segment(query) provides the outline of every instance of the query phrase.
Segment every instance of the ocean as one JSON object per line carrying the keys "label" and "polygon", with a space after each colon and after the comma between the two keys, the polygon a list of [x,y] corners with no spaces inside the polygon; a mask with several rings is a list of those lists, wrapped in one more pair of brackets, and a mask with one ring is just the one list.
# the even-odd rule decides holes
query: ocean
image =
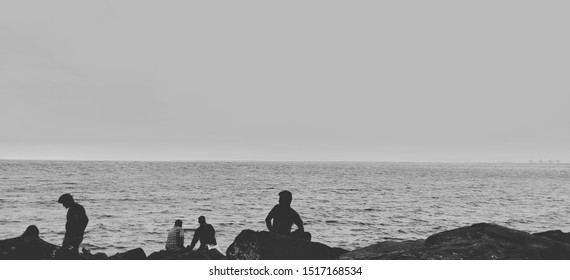
{"label": "ocean", "polygon": [[390,240],[423,239],[434,233],[480,222],[489,222],[534,233],[553,229],[570,230],[570,165],[412,163],[304,162],[115,162],[93,161],[0,161],[0,240],[20,236],[29,225],[36,225],[40,231],[40,237],[51,243],[62,245],[67,210],[57,200],[61,194],[71,193],[77,202],[84,206],[90,219],[82,246],[95,253],[103,252],[109,255],[140,247],[148,254],[164,249],[167,233],[177,219],[181,219],[186,230],[185,245],[189,245],[199,216],[203,214],[216,230],[216,238],[223,253],[243,229],[266,230],[264,219],[273,206],[278,203],[278,194],[282,189],[293,192],[292,206],[304,220],[305,230],[311,232],[314,241],[351,250]]}

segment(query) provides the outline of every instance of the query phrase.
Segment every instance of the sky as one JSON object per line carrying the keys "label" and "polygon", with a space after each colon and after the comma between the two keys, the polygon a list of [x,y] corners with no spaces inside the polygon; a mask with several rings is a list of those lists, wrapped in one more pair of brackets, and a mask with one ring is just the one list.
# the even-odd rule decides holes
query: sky
{"label": "sky", "polygon": [[569,3],[560,1],[175,1],[4,1],[0,2],[0,159],[117,160],[160,160],[371,161],[440,162],[519,162],[557,160],[570,163],[570,70]]}

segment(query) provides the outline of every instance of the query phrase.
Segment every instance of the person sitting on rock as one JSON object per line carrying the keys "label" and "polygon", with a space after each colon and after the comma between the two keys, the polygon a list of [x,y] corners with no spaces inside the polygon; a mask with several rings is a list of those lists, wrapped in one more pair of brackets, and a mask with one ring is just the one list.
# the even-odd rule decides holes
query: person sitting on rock
{"label": "person sitting on rock", "polygon": [[39,230],[36,225],[31,225],[29,226],[28,226],[24,233],[20,236],[22,237],[31,238],[39,238]]}
{"label": "person sitting on rock", "polygon": [[180,220],[176,220],[173,228],[169,231],[165,247],[167,251],[176,251],[184,248],[184,231],[182,227],[182,221]]}
{"label": "person sitting on rock", "polygon": [[212,225],[206,223],[206,219],[204,216],[200,216],[198,220],[200,226],[196,230],[190,246],[190,251],[194,248],[197,242],[200,241],[200,246],[197,250],[205,250],[205,249],[209,250],[214,248],[217,244],[215,237],[215,231]]}
{"label": "person sitting on rock", "polygon": [[68,209],[67,216],[67,221],[65,227],[66,230],[63,243],[61,248],[73,253],[78,253],[79,246],[83,239],[86,227],[89,221],[85,210],[83,206],[75,202],[73,198],[70,194],[67,193],[60,196],[58,200],[64,207]]}
{"label": "person sitting on rock", "polygon": [[[267,227],[270,232],[282,235],[288,235],[297,238],[310,240],[310,233],[304,231],[303,221],[297,212],[291,208],[292,196],[291,191],[284,190],[279,193],[279,204],[275,205],[271,211],[270,211],[265,220]],[[291,230],[293,224],[297,225],[297,230],[291,233]]]}

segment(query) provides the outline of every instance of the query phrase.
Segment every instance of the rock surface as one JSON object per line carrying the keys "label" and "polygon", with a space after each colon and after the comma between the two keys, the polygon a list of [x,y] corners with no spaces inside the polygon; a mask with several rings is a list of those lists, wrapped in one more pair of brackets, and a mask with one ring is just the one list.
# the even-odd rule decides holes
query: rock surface
{"label": "rock surface", "polygon": [[460,259],[481,260],[501,259],[520,260],[570,259],[570,244],[537,235],[533,235],[526,232],[511,229],[498,225],[486,223],[482,223],[434,234],[426,239],[423,246],[402,251],[396,251],[374,257],[374,259],[397,259],[422,260],[431,259],[454,260]]}
{"label": "rock surface", "polygon": [[404,251],[417,248],[420,248],[424,246],[424,240],[414,240],[412,241],[390,241],[380,242],[376,244],[366,247],[359,249],[354,250],[344,254],[338,257],[338,259],[343,260],[372,260],[377,259],[389,253]]}
{"label": "rock surface", "polygon": [[[275,234],[265,231],[258,232],[246,229],[240,233],[226,251],[227,259],[267,260],[327,260],[331,259],[352,260],[378,260],[401,259],[414,260],[437,259],[449,260],[462,259],[480,260],[493,259],[504,259],[519,260],[570,259],[570,233],[555,230],[532,234],[489,223],[482,223],[434,234],[425,240],[418,240],[397,242],[391,241],[383,242],[350,252],[339,248],[332,248],[324,244]],[[215,260],[226,259],[224,255],[215,249],[207,251],[190,251],[186,249],[175,252],[162,251],[153,253],[147,257],[144,251],[140,248],[135,249],[108,257],[103,253],[91,254],[87,249],[81,254],[65,254],[60,247],[40,239],[38,227],[30,226],[22,236],[0,241],[0,259],[19,260],[70,259],[95,260],[115,259],[120,260],[140,260],[145,259],[168,260]]]}
{"label": "rock surface", "polygon": [[60,247],[45,241],[38,237],[29,237],[23,236],[4,240],[0,240],[0,259],[7,260],[36,260],[55,259],[57,253],[60,249]]}
{"label": "rock surface", "polygon": [[130,250],[123,253],[119,253],[109,257],[109,259],[114,260],[142,260],[146,259],[146,255],[143,249],[139,248],[135,248],[137,249]]}
{"label": "rock surface", "polygon": [[265,231],[258,232],[250,230],[243,230],[235,239],[233,243],[228,248],[226,252],[227,259],[254,260],[328,260],[337,258],[340,255],[349,251],[338,248],[332,248],[326,245],[320,243],[303,240],[275,234]]}
{"label": "rock surface", "polygon": [[163,250],[158,252],[155,252],[148,256],[148,260],[216,260],[227,259],[222,253],[215,249],[210,250],[206,251],[196,250],[192,251],[188,249],[182,249],[182,250],[171,252]]}
{"label": "rock surface", "polygon": [[558,241],[564,243],[570,244],[570,233],[565,233],[560,230],[552,230],[550,231],[542,232],[533,234],[533,235],[547,238]]}

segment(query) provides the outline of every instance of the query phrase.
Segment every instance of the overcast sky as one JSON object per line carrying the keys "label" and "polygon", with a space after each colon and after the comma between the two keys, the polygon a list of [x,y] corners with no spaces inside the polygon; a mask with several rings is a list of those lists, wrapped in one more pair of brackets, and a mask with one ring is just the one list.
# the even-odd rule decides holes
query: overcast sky
{"label": "overcast sky", "polygon": [[570,69],[569,4],[564,1],[398,1],[91,1],[4,1],[0,2],[0,159],[169,160],[297,160],[498,162],[502,161],[557,160],[570,163]]}

